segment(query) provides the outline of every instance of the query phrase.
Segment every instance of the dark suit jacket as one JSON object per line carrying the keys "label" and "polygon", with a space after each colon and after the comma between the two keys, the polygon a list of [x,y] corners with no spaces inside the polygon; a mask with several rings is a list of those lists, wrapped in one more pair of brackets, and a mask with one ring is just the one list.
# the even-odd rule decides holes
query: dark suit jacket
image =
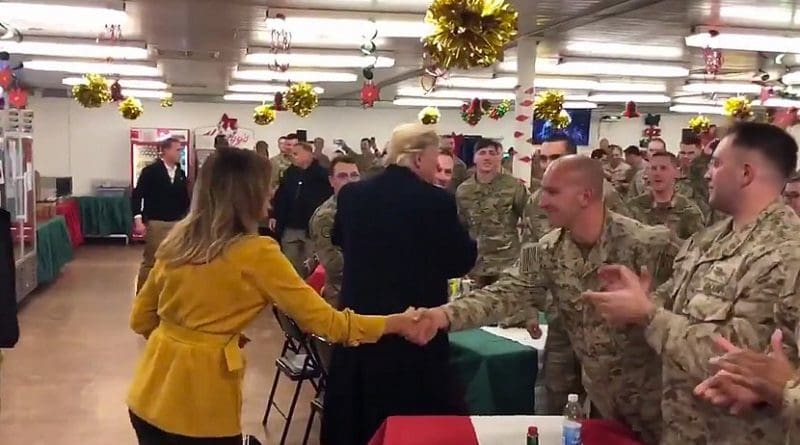
{"label": "dark suit jacket", "polygon": [[15,263],[10,228],[10,213],[0,208],[0,347],[9,348],[15,345],[19,337],[19,330],[17,316],[17,305],[15,287]]}
{"label": "dark suit jacket", "polygon": [[[477,254],[476,245],[459,221],[454,197],[446,191],[424,182],[406,167],[390,166],[380,176],[344,187],[337,197],[337,211],[332,235],[334,243],[343,249],[344,269],[341,296],[342,304],[358,313],[387,315],[402,312],[409,307],[435,307],[448,302],[447,279],[465,275],[474,265]],[[428,345],[419,347],[397,336],[385,337],[375,345],[363,345],[356,348],[338,348],[334,351],[326,394],[322,444],[330,445],[364,445],[386,416],[397,414],[457,414],[462,412],[463,401],[459,397],[449,370],[449,346],[447,334],[442,332]]]}
{"label": "dark suit jacket", "polygon": [[291,228],[308,230],[308,223],[315,210],[334,193],[330,183],[327,170],[320,165],[315,159],[310,166],[304,170],[293,165],[287,168],[275,193],[272,204],[273,208],[273,216],[276,220],[276,234],[279,240],[286,228]]}

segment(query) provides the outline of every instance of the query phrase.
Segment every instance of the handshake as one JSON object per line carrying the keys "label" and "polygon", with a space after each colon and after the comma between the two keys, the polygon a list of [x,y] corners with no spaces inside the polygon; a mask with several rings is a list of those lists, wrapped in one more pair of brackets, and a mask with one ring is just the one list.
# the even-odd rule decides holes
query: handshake
{"label": "handshake", "polygon": [[421,346],[425,345],[433,339],[440,330],[447,329],[450,324],[448,317],[444,309],[440,307],[434,308],[419,308],[409,307],[406,311],[401,314],[387,316],[385,334],[396,334],[402,336],[408,341]]}

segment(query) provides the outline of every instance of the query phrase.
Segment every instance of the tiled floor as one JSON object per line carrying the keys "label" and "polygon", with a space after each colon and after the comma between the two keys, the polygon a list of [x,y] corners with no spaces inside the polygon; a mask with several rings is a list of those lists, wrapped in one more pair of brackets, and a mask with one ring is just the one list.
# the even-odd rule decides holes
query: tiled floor
{"label": "tiled floor", "polygon": [[[74,260],[68,264],[57,281],[46,288],[37,290],[23,305],[20,312],[22,339],[14,350],[4,351],[0,389],[2,396],[2,411],[0,415],[0,445],[135,445],[136,441],[128,422],[124,400],[132,370],[144,342],[128,329],[128,315],[141,248],[116,245],[88,245],[78,249]],[[260,423],[274,371],[274,362],[282,343],[282,335],[270,312],[265,312],[246,333],[254,340],[246,348],[248,363],[245,386],[244,430],[269,444],[278,443],[284,420],[273,410],[266,434]],[[290,434],[288,444],[300,444],[308,417],[312,390],[306,384]],[[284,406],[289,406],[291,385],[287,380],[279,392],[278,401]],[[316,423],[310,444],[318,444]]]}

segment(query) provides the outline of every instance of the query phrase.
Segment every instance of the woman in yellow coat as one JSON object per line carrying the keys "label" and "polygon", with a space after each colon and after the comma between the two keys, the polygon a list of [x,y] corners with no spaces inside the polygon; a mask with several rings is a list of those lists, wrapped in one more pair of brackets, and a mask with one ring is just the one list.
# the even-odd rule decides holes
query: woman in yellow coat
{"label": "woman in yellow coat", "polygon": [[145,284],[135,299],[130,320],[132,329],[147,338],[147,345],[137,367],[127,401],[131,419],[140,445],[185,444],[241,445],[241,411],[244,362],[239,345],[240,333],[268,304],[273,304],[293,318],[305,330],[333,341],[354,345],[376,342],[384,334],[400,334],[411,338],[416,332],[412,313],[387,316],[361,316],[348,311],[336,311],[303,282],[273,239],[257,236],[258,224],[266,215],[270,180],[269,164],[252,151],[227,149],[213,154],[202,167],[195,189],[190,214],[174,227],[157,252],[156,263]]}

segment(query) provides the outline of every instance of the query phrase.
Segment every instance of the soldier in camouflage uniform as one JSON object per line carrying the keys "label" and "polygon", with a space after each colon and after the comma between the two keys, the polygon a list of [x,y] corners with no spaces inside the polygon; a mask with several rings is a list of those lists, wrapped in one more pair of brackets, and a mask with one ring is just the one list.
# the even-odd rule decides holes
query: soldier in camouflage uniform
{"label": "soldier in camouflage uniform", "polygon": [[271,158],[270,157],[271,171],[271,178],[270,182],[273,193],[277,188],[284,173],[292,164],[291,152],[294,147],[300,141],[296,134],[290,134],[285,137],[281,137],[278,141],[279,149],[279,153]]}
{"label": "soldier in camouflage uniform", "polygon": [[500,274],[514,263],[519,256],[520,242],[518,225],[528,199],[528,194],[524,185],[518,179],[500,172],[500,166],[502,151],[496,142],[483,138],[477,143],[474,158],[477,171],[458,187],[456,197],[460,218],[478,244],[478,258],[475,266],[470,274],[479,288],[496,281]]}
{"label": "soldier in camouflage uniform", "polygon": [[696,204],[701,210],[706,218],[710,218],[711,210],[708,204],[708,185],[705,179],[705,173],[701,165],[703,161],[699,138],[695,136],[687,137],[680,143],[678,156],[680,163],[681,174],[676,183],[676,191]]}
{"label": "soldier in camouflage uniform", "polygon": [[[724,138],[715,152],[709,172],[711,205],[732,217],[696,235],[684,244],[675,261],[673,278],[648,296],[647,281],[623,266],[607,266],[601,270],[608,292],[587,292],[584,296],[612,325],[640,325],[648,342],[662,358],[664,387],[662,410],[665,424],[662,445],[706,444],[745,445],[759,444],[782,445],[786,439],[786,429],[778,415],[768,410],[756,410],[741,419],[706,403],[693,394],[696,386],[711,374],[709,361],[719,353],[712,339],[718,334],[740,347],[765,351],[776,328],[782,330],[784,349],[793,362],[797,363],[797,330],[800,308],[800,220],[780,199],[780,191],[796,165],[798,148],[792,137],[779,128],[766,124],[740,123]],[[744,184],[745,168],[749,169],[751,181]]]}
{"label": "soldier in camouflage uniform", "polygon": [[[470,329],[495,322],[501,317],[535,308],[544,309],[549,292],[583,370],[583,381],[589,398],[601,417],[621,421],[638,434],[645,443],[652,444],[659,441],[662,420],[659,407],[661,397],[660,360],[646,342],[641,330],[609,326],[599,315],[582,301],[581,292],[597,285],[597,269],[606,262],[623,262],[635,268],[646,267],[661,279],[666,280],[671,274],[671,263],[677,248],[666,228],[645,226],[633,220],[606,210],[602,198],[603,170],[599,162],[585,157],[571,156],[557,161],[546,171],[543,184],[543,203],[559,228],[547,234],[537,243],[525,244],[515,271],[506,275],[496,283],[427,313],[437,328],[449,326],[450,330]],[[563,408],[566,398],[562,400],[548,400],[549,404]],[[556,376],[548,373],[546,384]]]}
{"label": "soldier in camouflage uniform", "polygon": [[360,180],[360,174],[356,159],[348,156],[338,156],[332,161],[329,172],[331,185],[335,193],[319,207],[313,214],[309,223],[309,233],[313,250],[326,272],[322,295],[333,307],[340,308],[339,301],[339,295],[341,288],[343,269],[343,256],[340,248],[333,245],[331,238],[332,229],[337,207],[337,196],[342,187],[348,183]]}
{"label": "soldier in camouflage uniform", "polygon": [[650,179],[651,191],[628,201],[626,205],[633,218],[647,225],[667,225],[680,239],[686,239],[704,228],[705,219],[699,208],[691,201],[674,191],[674,186],[678,171],[678,159],[670,152],[659,152],[654,154],[650,161],[648,175]]}
{"label": "soldier in camouflage uniform", "polygon": [[453,158],[454,162],[453,175],[450,187],[449,189],[454,193],[460,185],[462,183],[469,177],[467,165],[464,162],[456,153],[456,143],[455,138],[451,135],[443,135],[440,140],[440,148],[450,153]]}

